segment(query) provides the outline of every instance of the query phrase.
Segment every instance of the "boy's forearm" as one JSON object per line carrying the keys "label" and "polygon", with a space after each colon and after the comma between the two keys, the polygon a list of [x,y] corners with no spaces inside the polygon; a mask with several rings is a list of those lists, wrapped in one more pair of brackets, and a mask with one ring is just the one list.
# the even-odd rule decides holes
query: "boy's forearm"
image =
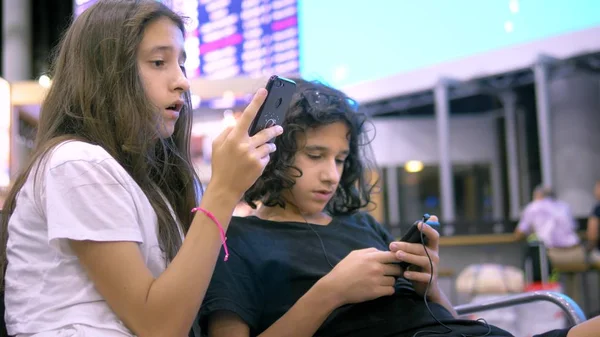
{"label": "boy's forearm", "polygon": [[318,329],[332,312],[339,306],[336,299],[327,288],[322,286],[319,282],[296,302],[290,310],[260,335],[260,337],[308,337],[313,336]]}

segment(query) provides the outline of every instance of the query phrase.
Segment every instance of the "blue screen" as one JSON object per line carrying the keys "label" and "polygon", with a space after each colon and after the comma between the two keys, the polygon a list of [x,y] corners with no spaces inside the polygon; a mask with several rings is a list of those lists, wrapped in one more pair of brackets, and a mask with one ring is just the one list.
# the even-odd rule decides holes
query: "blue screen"
{"label": "blue screen", "polygon": [[345,0],[300,0],[299,4],[300,68],[302,76],[325,81],[336,86],[343,86],[379,79],[392,75],[498,49],[600,25],[600,1],[590,0],[375,0],[362,2]]}

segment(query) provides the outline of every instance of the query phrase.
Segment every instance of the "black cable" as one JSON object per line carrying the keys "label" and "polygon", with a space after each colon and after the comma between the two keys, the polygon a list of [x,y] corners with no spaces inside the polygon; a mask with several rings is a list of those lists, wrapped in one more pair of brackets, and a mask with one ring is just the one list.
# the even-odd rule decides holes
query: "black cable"
{"label": "black cable", "polygon": [[308,221],[304,217],[304,215],[302,215],[305,221],[308,226],[316,235],[320,242],[323,253],[325,258],[327,262],[331,267],[333,270],[334,266],[333,265],[328,258],[328,257],[323,240],[322,239],[318,233]]}
{"label": "black cable", "polygon": [[[441,332],[424,330],[418,331],[411,337],[416,337],[423,333],[428,333],[431,335],[438,335],[450,333],[454,331],[454,330],[443,323],[434,315],[429,306],[427,298],[428,293],[432,283],[434,271],[433,263],[431,257],[425,244],[425,239],[422,229],[420,232],[421,239],[421,243],[429,260],[430,268],[431,269],[430,276],[423,298],[427,309],[434,320],[440,325],[446,328],[449,331]],[[461,337],[484,337],[488,336],[491,332],[491,328],[487,322],[482,317],[476,321],[483,323],[488,329],[487,333],[483,335],[466,335],[461,333]],[[418,225],[418,220],[414,225]],[[427,337],[424,334],[423,337]]]}
{"label": "black cable", "polygon": [[[315,234],[319,240],[321,245],[322,251],[327,262],[333,270],[334,266],[330,261],[328,257],[324,243],[322,239],[318,233],[308,221],[304,214],[300,209],[298,206],[299,213],[302,217],[304,221],[307,225]],[[298,204],[296,201],[295,197],[293,197],[296,205]]]}

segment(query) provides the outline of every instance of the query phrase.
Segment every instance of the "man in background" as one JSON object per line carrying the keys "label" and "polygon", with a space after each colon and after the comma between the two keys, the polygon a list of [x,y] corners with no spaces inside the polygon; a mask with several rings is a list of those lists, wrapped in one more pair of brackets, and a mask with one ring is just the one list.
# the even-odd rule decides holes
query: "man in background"
{"label": "man in background", "polygon": [[[551,189],[543,186],[539,186],[534,189],[532,202],[527,205],[522,214],[520,221],[515,230],[515,234],[518,239],[523,239],[534,233],[538,241],[542,243],[547,250],[547,255],[549,259],[549,271],[551,270],[550,266],[559,268],[563,266],[580,266],[584,268],[586,261],[585,250],[577,233],[578,225],[573,216],[569,205],[565,202],[557,199]],[[533,269],[534,281],[541,281],[541,261],[539,261],[539,252],[536,248],[529,250],[529,257],[533,262]]]}
{"label": "man in background", "polygon": [[569,248],[580,245],[580,240],[577,234],[578,225],[573,216],[570,207],[567,203],[557,199],[551,189],[543,186],[539,186],[534,189],[533,200],[526,207],[523,212],[515,233],[519,239],[523,239],[530,234],[535,233],[538,239],[548,248]]}

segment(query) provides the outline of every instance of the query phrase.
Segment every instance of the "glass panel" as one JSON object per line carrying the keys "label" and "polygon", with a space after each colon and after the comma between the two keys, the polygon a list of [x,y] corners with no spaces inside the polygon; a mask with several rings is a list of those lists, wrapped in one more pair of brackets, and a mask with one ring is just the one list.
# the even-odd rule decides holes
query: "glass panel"
{"label": "glass panel", "polygon": [[[488,223],[493,220],[493,211],[491,177],[489,164],[454,164],[453,168],[454,186],[455,190],[456,222],[468,224],[477,223]],[[397,172],[399,188],[398,192],[401,224],[404,227],[411,224],[416,220],[421,218],[424,213],[441,214],[439,167],[435,165],[427,165],[419,172],[408,172],[402,167],[396,168]]]}

